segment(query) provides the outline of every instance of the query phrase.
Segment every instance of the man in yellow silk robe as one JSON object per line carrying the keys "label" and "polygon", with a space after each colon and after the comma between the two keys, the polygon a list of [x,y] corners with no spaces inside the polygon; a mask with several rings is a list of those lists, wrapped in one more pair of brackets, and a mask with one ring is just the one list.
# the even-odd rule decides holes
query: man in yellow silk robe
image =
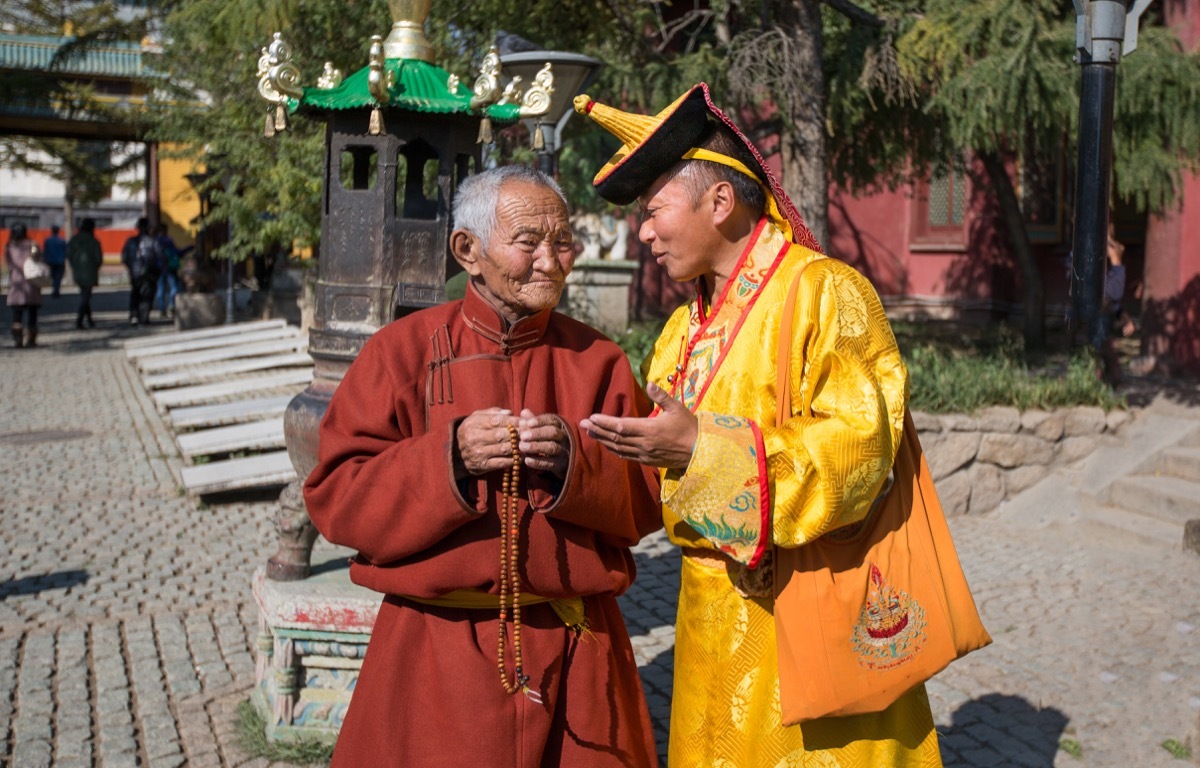
{"label": "man in yellow silk robe", "polygon": [[[673,313],[643,368],[657,413],[648,419],[591,415],[580,426],[617,455],[663,469],[663,518],[671,540],[683,548],[669,754],[669,768],[723,768],[939,766],[941,762],[927,696],[921,685],[881,713],[782,725],[771,580],[770,549],[801,546],[834,529],[860,521],[883,486],[898,449],[907,400],[907,374],[878,297],[866,279],[844,263],[825,256],[753,146],[709,99],[707,86],[699,84],[656,116],[632,115],[579,96],[575,107],[618,137],[624,145],[595,178],[597,193],[617,205],[638,201],[644,215],[639,235],[674,281],[695,281],[697,299]],[[782,304],[798,271],[802,270],[790,348],[791,417],[776,425],[776,364]]]}

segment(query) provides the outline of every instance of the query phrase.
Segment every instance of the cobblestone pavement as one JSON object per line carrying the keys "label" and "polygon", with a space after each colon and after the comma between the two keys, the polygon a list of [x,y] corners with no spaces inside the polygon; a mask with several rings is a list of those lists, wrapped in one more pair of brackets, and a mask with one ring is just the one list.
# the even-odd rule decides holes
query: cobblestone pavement
{"label": "cobblestone pavement", "polygon": [[[0,450],[5,455],[0,500],[0,767],[144,766],[268,766],[239,752],[234,739],[234,711],[253,686],[255,610],[249,588],[252,571],[274,551],[269,498],[198,505],[181,494],[177,475],[182,464],[165,426],[120,350],[120,341],[140,332],[123,325],[123,292],[99,293],[98,329],[86,332],[73,329],[74,295],[47,301],[39,350],[0,349],[4,405],[0,412]],[[1107,445],[1109,467],[1081,462],[986,515],[952,519],[952,532],[995,644],[952,665],[928,685],[947,766],[1176,766],[1185,764],[1161,745],[1172,738],[1200,753],[1200,558],[1172,547],[1070,521],[1081,488],[1144,457],[1121,452],[1120,435]],[[639,579],[622,601],[663,750],[670,705],[677,551],[657,535],[638,547]],[[1191,396],[1140,411],[1127,430],[1150,424],[1147,414],[1168,406],[1167,419],[1200,421],[1200,397]]]}

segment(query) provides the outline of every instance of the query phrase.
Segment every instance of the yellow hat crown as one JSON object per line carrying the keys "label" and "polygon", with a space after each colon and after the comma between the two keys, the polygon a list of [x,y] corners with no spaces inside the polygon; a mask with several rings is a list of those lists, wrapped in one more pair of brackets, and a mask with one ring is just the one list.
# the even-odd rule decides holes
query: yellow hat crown
{"label": "yellow hat crown", "polygon": [[[637,147],[660,126],[664,118],[663,114],[652,116],[626,112],[594,101],[584,93],[574,99],[575,112],[589,117],[617,138],[627,147]],[[670,108],[663,111],[669,114]]]}

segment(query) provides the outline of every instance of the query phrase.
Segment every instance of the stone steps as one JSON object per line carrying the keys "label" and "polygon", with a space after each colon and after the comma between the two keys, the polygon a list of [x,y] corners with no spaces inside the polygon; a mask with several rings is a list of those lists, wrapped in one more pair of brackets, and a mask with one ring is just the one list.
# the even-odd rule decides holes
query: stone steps
{"label": "stone steps", "polygon": [[1177,524],[1182,534],[1182,525],[1189,519],[1200,518],[1200,483],[1166,475],[1150,476],[1135,476],[1118,479],[1109,489],[1109,500],[1116,506],[1139,515]]}
{"label": "stone steps", "polygon": [[[1100,502],[1090,503],[1082,517],[1087,526],[1086,536],[1089,540],[1098,537],[1116,537],[1120,540],[1176,549],[1180,546],[1182,534],[1182,523],[1164,521],[1155,517],[1135,513],[1123,508],[1119,508]],[[1077,536],[1080,529],[1073,528]],[[1072,523],[1064,525],[1076,525]]]}
{"label": "stone steps", "polygon": [[1200,483],[1200,447],[1181,446],[1164,451],[1158,459],[1163,472],[1168,475]]}
{"label": "stone steps", "polygon": [[1119,475],[1105,485],[1081,491],[1080,497],[1083,503],[1080,516],[1097,530],[1177,548],[1183,542],[1185,525],[1189,520],[1200,519],[1200,428],[1190,429],[1185,428],[1167,442],[1150,449],[1144,461],[1131,468],[1129,474]]}

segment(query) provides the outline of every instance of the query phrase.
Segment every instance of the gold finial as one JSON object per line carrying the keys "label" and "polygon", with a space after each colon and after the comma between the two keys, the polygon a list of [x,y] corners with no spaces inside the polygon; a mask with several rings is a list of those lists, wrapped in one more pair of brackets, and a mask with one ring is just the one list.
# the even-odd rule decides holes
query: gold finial
{"label": "gold finial", "polygon": [[372,96],[379,105],[387,105],[391,99],[390,90],[394,83],[395,75],[394,71],[387,68],[384,51],[384,45],[379,34],[371,37],[372,43],[369,50],[368,77],[368,89]]}
{"label": "gold finial", "polygon": [[501,88],[500,84],[501,64],[497,45],[492,45],[482,62],[479,75],[475,81],[473,89],[473,97],[470,103],[471,109],[482,109],[496,103],[501,98]]}
{"label": "gold finial", "polygon": [[434,63],[434,53],[425,36],[424,25],[430,11],[432,0],[388,0],[388,5],[394,22],[390,32],[384,43],[384,56],[388,59],[403,59],[418,60],[430,63]]}
{"label": "gold finial", "polygon": [[304,93],[299,84],[299,69],[291,62],[292,52],[290,47],[282,38],[281,33],[276,32],[270,45],[262,49],[258,63],[258,91],[261,97],[275,107],[269,109],[263,135],[269,137],[288,129],[286,106],[289,98],[300,98]]}
{"label": "gold finial", "polygon": [[[525,93],[522,99],[519,113],[522,118],[539,117],[548,113],[551,103],[551,98],[554,91],[554,78],[551,65],[548,61],[535,77],[534,82]],[[534,143],[540,142],[540,129]]]}

